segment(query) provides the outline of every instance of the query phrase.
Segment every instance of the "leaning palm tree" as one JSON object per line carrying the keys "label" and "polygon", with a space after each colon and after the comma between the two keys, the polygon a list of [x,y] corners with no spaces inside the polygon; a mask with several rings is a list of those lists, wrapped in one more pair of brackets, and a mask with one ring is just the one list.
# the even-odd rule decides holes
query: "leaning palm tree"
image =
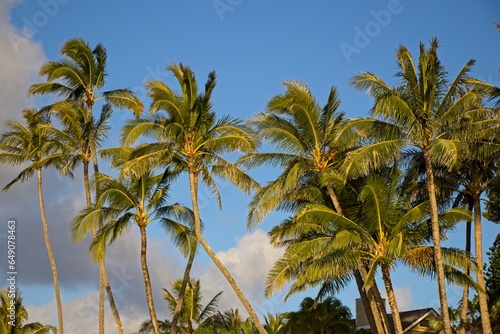
{"label": "leaning palm tree", "polygon": [[0,162],[13,166],[18,166],[28,163],[27,167],[20,172],[17,177],[5,186],[2,190],[7,191],[13,184],[27,180],[36,173],[37,177],[39,205],[46,248],[51,266],[54,284],[54,288],[58,317],[58,333],[62,334],[64,332],[63,323],[63,313],[59,285],[58,274],[49,236],[49,232],[44,203],[43,188],[42,169],[51,166],[60,166],[63,160],[63,155],[61,151],[61,147],[49,136],[43,117],[35,109],[27,109],[23,111],[23,116],[26,122],[26,126],[18,122],[10,121],[6,124],[11,130],[3,134],[0,140]]}
{"label": "leaning palm tree", "polygon": [[[364,130],[372,123],[372,119],[346,119],[343,112],[339,110],[341,103],[337,88],[332,87],[325,105],[321,107],[307,85],[296,81],[284,82],[285,93],[273,96],[267,106],[267,112],[258,114],[250,120],[250,124],[254,127],[259,137],[275,145],[277,151],[251,153],[240,159],[240,163],[251,168],[267,165],[283,167],[283,172],[274,180],[269,182],[257,192],[251,201],[247,224],[252,227],[260,223],[263,218],[275,209],[295,210],[300,203],[313,202],[327,198],[338,213],[343,215],[344,211],[339,197],[345,190],[345,181],[341,169],[342,164],[347,154],[358,146]],[[375,296],[379,294],[376,286],[369,287],[368,294],[363,290],[364,269],[361,265],[360,268],[354,268],[352,274],[356,279],[357,286],[373,331],[383,332],[382,323],[383,311],[375,305]]]}
{"label": "leaning palm tree", "polygon": [[[66,41],[61,48],[62,59],[58,61],[49,61],[43,64],[40,69],[40,75],[46,76],[47,82],[32,85],[27,92],[31,95],[38,94],[56,94],[66,100],[84,105],[89,118],[93,117],[94,104],[104,101],[111,106],[131,110],[137,115],[141,113],[143,109],[142,103],[130,89],[119,89],[102,91],[107,75],[106,69],[107,59],[106,50],[102,44],[98,44],[93,50],[84,39],[77,38]],[[99,313],[99,333],[104,333],[104,289],[106,289],[108,299],[116,324],[119,333],[123,334],[123,327],[114,299],[103,260],[100,264]],[[89,153],[92,157],[95,172],[98,172],[97,148],[92,146]],[[50,106],[45,109],[50,111]]]}
{"label": "leaning palm tree", "polygon": [[167,172],[158,174],[149,171],[141,175],[118,179],[102,174],[97,174],[96,184],[100,189],[100,195],[94,207],[86,210],[75,219],[72,228],[72,234],[77,241],[82,240],[95,222],[102,218],[105,223],[97,233],[90,247],[90,251],[96,260],[101,260],[104,255],[104,250],[107,242],[112,243],[127,230],[130,225],[134,224],[138,226],[141,238],[140,257],[145,286],[146,297],[151,321],[155,334],[161,334],[157,320],[147,260],[147,236],[146,229],[151,223],[158,221],[163,229],[168,232],[174,232],[181,231],[177,238],[187,240],[189,239],[186,231],[190,231],[190,227],[186,227],[177,221],[178,220],[192,224],[192,214],[190,210],[178,203],[168,204],[168,192],[170,185],[170,176]]}
{"label": "leaning palm tree", "polygon": [[154,141],[137,150],[130,161],[122,166],[122,173],[138,173],[152,165],[156,167],[171,163],[173,169],[188,172],[190,192],[194,217],[195,235],[197,240],[227,280],[259,329],[260,333],[264,334],[265,330],[249,302],[230,273],[203,237],[198,199],[199,185],[200,181],[213,189],[221,208],[221,201],[214,177],[216,176],[230,181],[247,193],[258,185],[237,166],[221,155],[237,151],[250,152],[255,150],[254,140],[244,129],[241,121],[228,116],[218,119],[212,108],[211,95],[216,83],[215,71],[210,73],[203,93],[199,93],[195,76],[189,67],[182,64],[174,64],[167,67],[175,76],[181,88],[180,94],[175,92],[161,81],[153,80],[146,83],[152,102],[149,115],[129,122],[123,129],[123,143],[127,146],[133,144],[142,134]]}
{"label": "leaning palm tree", "polygon": [[0,334],[53,334],[58,333],[55,327],[48,325],[44,325],[38,322],[32,323],[25,323],[28,319],[28,313],[23,304],[23,299],[21,293],[18,289],[14,290],[7,289],[0,291]]}
{"label": "leaning palm tree", "polygon": [[434,178],[434,166],[440,165],[450,169],[457,160],[461,150],[461,142],[451,136],[452,125],[462,122],[467,116],[467,111],[471,105],[477,104],[481,97],[477,92],[471,91],[464,92],[464,85],[468,78],[468,72],[475,61],[469,60],[452,82],[447,79],[446,72],[437,55],[438,41],[433,38],[428,49],[421,42],[418,63],[415,62],[409,50],[404,46],[397,47],[396,60],[399,71],[396,75],[402,80],[398,86],[391,87],[374,73],[364,72],[353,76],[352,84],[357,90],[369,92],[375,102],[370,114],[382,119],[374,124],[372,135],[374,143],[363,148],[350,155],[346,164],[346,172],[352,175],[359,175],[380,164],[392,161],[407,148],[420,150],[425,163],[426,183],[430,207],[433,244],[441,312],[444,323],[444,333],[452,334],[450,321],[441,248],[441,234],[438,217],[438,203],[436,197],[436,186]]}

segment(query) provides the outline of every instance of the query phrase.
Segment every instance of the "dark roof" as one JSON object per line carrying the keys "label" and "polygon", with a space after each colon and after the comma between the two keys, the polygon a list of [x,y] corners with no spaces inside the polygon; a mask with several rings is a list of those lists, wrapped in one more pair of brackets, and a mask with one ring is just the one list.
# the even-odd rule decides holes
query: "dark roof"
{"label": "dark roof", "polygon": [[[440,319],[440,315],[432,308],[426,308],[422,309],[413,310],[409,311],[399,312],[402,325],[404,332],[412,328],[422,320],[428,315],[432,313]],[[388,316],[390,320],[390,324],[394,332],[394,329],[392,320],[392,316],[390,313]]]}

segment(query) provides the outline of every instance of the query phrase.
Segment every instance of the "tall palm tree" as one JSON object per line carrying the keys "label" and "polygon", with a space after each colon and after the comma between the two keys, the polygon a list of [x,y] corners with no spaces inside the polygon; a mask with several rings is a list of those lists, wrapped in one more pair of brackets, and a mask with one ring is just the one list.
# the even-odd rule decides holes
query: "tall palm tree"
{"label": "tall palm tree", "polygon": [[[179,293],[176,307],[173,311],[173,318],[169,323],[168,332],[174,332],[181,312],[182,302],[185,290],[189,280],[190,274],[196,253],[197,253],[197,242],[192,225],[189,230],[185,229],[178,230],[172,233],[173,240],[181,252],[183,256],[188,258],[184,271],[180,293]],[[122,147],[117,147],[105,149],[100,152],[101,156],[112,161],[112,167],[120,167],[130,156],[131,149],[121,146]],[[183,224],[183,228],[187,228]],[[179,227],[182,225],[176,225]]]}
{"label": "tall palm tree", "polygon": [[482,224],[481,201],[482,197],[496,177],[496,173],[500,159],[500,147],[498,140],[495,136],[498,131],[498,123],[494,114],[488,113],[487,117],[481,123],[489,123],[488,129],[480,129],[477,125],[472,129],[468,129],[468,131],[473,131],[476,136],[479,132],[482,137],[477,140],[473,139],[467,142],[467,149],[466,154],[462,155],[460,159],[460,166],[455,173],[461,185],[461,191],[471,200],[471,204],[473,208],[475,259],[479,268],[476,272],[477,282],[480,288],[477,292],[482,324],[484,333],[492,333],[491,327],[485,281],[482,240]]}
{"label": "tall palm tree", "polygon": [[[49,61],[43,64],[40,69],[40,75],[46,76],[47,82],[32,85],[27,92],[31,95],[36,94],[56,94],[66,100],[84,104],[89,118],[92,118],[94,105],[103,99],[109,106],[132,110],[137,115],[141,113],[143,109],[142,103],[130,89],[116,89],[102,92],[107,74],[106,70],[107,58],[106,50],[102,44],[98,44],[93,50],[84,39],[76,38],[65,42],[61,48],[62,59],[58,61]],[[114,299],[107,275],[104,259],[100,263],[99,314],[99,333],[104,334],[104,289],[106,289],[108,299],[116,324],[119,333],[123,334],[123,327]],[[93,159],[94,171],[98,173],[98,162],[96,152],[97,148],[91,147],[90,153]]]}
{"label": "tall palm tree", "polygon": [[[201,285],[199,280],[189,279],[183,295],[181,314],[179,318],[179,328],[182,328],[182,332],[186,334],[194,333],[197,327],[202,326],[217,312],[217,307],[222,291],[217,294],[205,305],[202,304],[203,298],[201,291]],[[172,283],[173,292],[171,292],[164,288],[164,297],[167,303],[167,308],[173,312],[177,306],[177,301],[182,289],[183,279]]]}
{"label": "tall palm tree", "polygon": [[258,185],[237,166],[221,155],[237,151],[248,152],[255,150],[255,145],[251,136],[245,131],[240,120],[226,116],[218,119],[212,108],[211,95],[216,83],[215,71],[210,73],[203,93],[199,93],[195,76],[189,67],[182,64],[172,64],[168,68],[176,78],[181,88],[181,93],[176,93],[163,82],[156,80],[148,81],[147,86],[152,102],[149,115],[129,122],[123,129],[123,141],[126,146],[133,144],[142,134],[154,141],[145,145],[135,153],[131,160],[122,167],[123,173],[138,173],[149,165],[160,166],[170,163],[176,169],[188,172],[190,192],[194,217],[196,239],[224,276],[259,329],[260,333],[264,334],[265,330],[252,307],[232,276],[204,238],[201,228],[201,221],[198,201],[199,181],[214,189],[220,208],[221,201],[214,177],[216,176],[230,181],[247,193]]}
{"label": "tall palm tree", "polygon": [[[369,119],[346,119],[339,109],[341,102],[337,88],[331,87],[326,105],[322,108],[306,84],[295,81],[284,82],[286,93],[273,96],[267,106],[267,112],[258,114],[249,121],[255,128],[260,139],[269,141],[277,147],[277,152],[252,153],[245,156],[240,162],[247,167],[254,168],[265,164],[282,167],[283,171],[276,179],[270,182],[257,192],[251,201],[247,222],[248,226],[255,226],[271,211],[276,209],[297,210],[297,203],[313,202],[327,197],[339,215],[344,215],[339,196],[344,189],[344,176],[340,170],[346,155],[358,145],[364,129],[373,121]],[[382,333],[382,315],[375,305],[374,295],[379,293],[375,285],[369,289],[371,304],[363,288],[363,268],[354,268],[353,273],[372,328]]]}
{"label": "tall palm tree", "polygon": [[[350,271],[361,261],[370,266],[364,285],[373,285],[375,272],[380,268],[391,308],[396,331],[402,334],[402,328],[390,276],[390,271],[397,261],[402,261],[411,268],[424,275],[434,273],[433,268],[432,247],[425,245],[429,235],[426,222],[428,215],[427,202],[413,207],[407,202],[405,194],[397,185],[399,178],[395,175],[390,175],[391,179],[387,180],[387,176],[371,176],[362,182],[359,187],[357,200],[345,207],[348,216],[339,214],[329,207],[319,204],[307,204],[291,219],[281,225],[281,231],[275,229],[271,232],[273,241],[279,240],[286,247],[284,255],[271,270],[268,279],[267,294],[293,280],[289,294],[303,289],[319,280],[331,280]],[[467,264],[467,258],[458,251],[445,249],[443,250],[447,278],[452,282],[463,285],[472,284],[469,278],[460,273],[460,264]],[[453,208],[440,213],[440,221],[451,227],[460,219],[466,219],[471,216],[463,209]],[[334,281],[337,285],[343,282]]]}
{"label": "tall palm tree", "polygon": [[127,230],[130,225],[134,224],[138,226],[141,238],[140,259],[145,285],[146,298],[153,328],[155,334],[160,334],[160,329],[157,320],[147,260],[147,237],[146,228],[153,222],[158,221],[165,231],[181,231],[180,239],[187,239],[186,231],[191,229],[180,224],[177,220],[188,222],[192,221],[192,214],[190,210],[179,204],[168,204],[168,192],[171,180],[168,173],[154,174],[151,170],[141,175],[118,179],[102,174],[97,174],[96,184],[100,189],[100,194],[94,207],[86,210],[76,218],[72,227],[72,233],[77,241],[83,239],[90,228],[101,218],[105,223],[98,232],[91,245],[90,250],[94,257],[99,261],[104,255],[104,250],[107,242],[112,243]]}
{"label": "tall palm tree", "polygon": [[50,138],[41,115],[34,109],[26,109],[22,112],[26,123],[26,126],[18,122],[10,121],[6,123],[10,130],[2,135],[0,142],[0,162],[13,166],[17,166],[28,163],[28,166],[19,173],[19,175],[2,189],[6,192],[13,184],[27,180],[36,173],[37,177],[38,193],[40,211],[45,243],[49,259],[51,265],[54,284],[54,288],[58,317],[58,333],[62,334],[64,332],[63,323],[63,314],[57,269],[50,241],[48,225],[46,217],[43,192],[42,173],[43,168],[51,166],[60,166],[63,160],[63,155],[57,143]]}
{"label": "tall palm tree", "polygon": [[[50,132],[64,147],[67,154],[67,159],[65,164],[62,168],[62,173],[70,173],[81,164],[83,168],[83,181],[85,192],[86,205],[87,209],[92,208],[92,196],[90,182],[90,166],[95,156],[94,151],[98,149],[109,128],[108,123],[112,111],[109,104],[104,105],[100,115],[98,119],[87,112],[84,104],[78,101],[64,101],[53,104],[50,111],[54,113],[59,122],[61,128],[54,126],[50,127]],[[123,331],[121,321],[107,276],[106,271],[104,257],[99,263],[100,273],[102,273],[100,283],[108,293],[108,297],[119,333]],[[100,222],[91,227],[92,237],[95,238]],[[104,309],[104,301],[102,298],[99,303],[99,310]],[[103,289],[100,293],[104,293]]]}
{"label": "tall palm tree", "polygon": [[[20,290],[11,291],[9,288],[5,290],[0,291],[0,334],[43,334],[58,333],[55,327],[48,325],[44,325],[38,322],[30,323],[26,323],[28,320],[28,313],[23,304],[23,299]],[[10,312],[14,309],[14,313]]]}
{"label": "tall palm tree", "polygon": [[433,244],[441,312],[444,322],[444,333],[452,334],[450,321],[441,248],[441,236],[438,215],[438,206],[433,166],[440,165],[450,168],[457,161],[461,148],[460,141],[452,138],[450,132],[454,125],[464,120],[464,112],[472,105],[476,104],[482,97],[474,91],[463,92],[473,60],[468,61],[452,82],[447,79],[447,74],[437,55],[438,43],[436,38],[431,40],[429,49],[421,42],[418,63],[415,62],[411,53],[405,46],[399,46],[396,52],[396,62],[399,69],[397,76],[402,82],[393,88],[373,73],[365,72],[353,76],[352,85],[358,90],[367,92],[374,100],[374,105],[371,111],[372,116],[381,118],[380,122],[375,122],[372,134],[376,142],[361,149],[353,154],[347,159],[346,168],[347,173],[360,175],[373,166],[391,161],[402,153],[404,149],[419,149],[425,162],[426,182],[430,208]]}
{"label": "tall palm tree", "polygon": [[[365,284],[370,284],[374,277],[376,269],[381,268],[382,277],[386,290],[395,328],[397,333],[402,333],[402,326],[392,284],[390,271],[393,269],[395,262],[402,259],[413,268],[417,262],[417,269],[425,259],[421,257],[427,255],[424,250],[430,249],[425,244],[428,234],[426,220],[428,216],[427,201],[415,206],[407,200],[408,196],[405,194],[405,190],[398,186],[399,178],[393,172],[387,181],[387,176],[373,175],[368,178],[359,194],[362,209],[357,211],[362,214],[354,219],[357,223],[362,222],[366,233],[365,238],[361,238],[363,243],[362,248],[366,248],[367,243],[371,245],[365,255],[370,261],[370,267],[369,278]],[[459,208],[453,208],[439,214],[441,223],[451,227],[461,220],[466,220],[470,217],[467,211]],[[460,255],[453,250],[450,254],[455,262]],[[432,258],[427,258],[427,263],[432,262]],[[460,272],[454,272],[453,276],[458,276]]]}

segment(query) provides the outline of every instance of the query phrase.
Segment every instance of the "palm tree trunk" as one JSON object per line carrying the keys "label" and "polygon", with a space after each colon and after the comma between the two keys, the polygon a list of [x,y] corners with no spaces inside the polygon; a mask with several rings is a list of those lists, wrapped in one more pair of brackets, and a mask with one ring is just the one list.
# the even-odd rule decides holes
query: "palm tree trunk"
{"label": "palm tree trunk", "polygon": [[432,167],[432,162],[429,153],[424,148],[423,153],[427,180],[426,181],[430,205],[430,212],[432,235],[434,250],[434,258],[438,287],[439,298],[440,300],[441,314],[443,321],[444,334],[452,334],[452,330],[450,320],[446,289],[444,269],[442,257],[442,253],[440,239],[440,231],[438,215],[438,208],[435,187],[434,175]]}
{"label": "palm tree trunk", "polygon": [[199,215],[198,198],[198,175],[194,171],[194,167],[191,161],[189,162],[190,166],[188,168],[190,187],[190,193],[192,201],[195,227],[195,235],[198,241],[226,279],[233,289],[235,293],[249,314],[257,328],[260,334],[267,334],[267,333],[252,307],[232,276],[225,266],[218,258],[203,237],[201,231],[201,220]]}
{"label": "palm tree trunk", "polygon": [[58,334],[64,334],[63,321],[63,315],[58,276],[55,260],[53,254],[49,237],[48,222],[47,224],[45,209],[44,205],[42,179],[42,173],[41,168],[37,169],[38,187],[38,193],[40,210],[44,236],[46,246],[49,259],[51,265],[54,284],[55,296],[57,308],[58,318]]}
{"label": "palm tree trunk", "polygon": [[[104,270],[102,260],[99,264],[99,292],[98,315],[98,324],[99,334],[104,334],[105,330],[104,305],[104,283],[103,274]],[[89,164],[86,160],[83,163],[83,173],[85,192],[87,208],[90,209],[92,206],[91,194],[89,178]],[[95,238],[96,234],[95,227],[91,226],[92,237]]]}
{"label": "palm tree trunk", "polygon": [[[372,284],[367,288],[367,293],[372,310],[376,320],[380,322],[377,326],[382,328],[382,333],[392,334],[392,332],[390,327],[385,305],[382,299],[377,285],[375,279]],[[360,270],[365,281],[368,276],[368,271],[365,264],[360,266]]]}
{"label": "palm tree trunk", "polygon": [[[120,316],[117,308],[112,290],[109,281],[105,264],[104,256],[101,261],[100,266],[102,266],[102,272],[101,272],[104,288],[106,292],[110,306],[115,322],[116,327],[119,334],[124,334],[124,331]],[[94,153],[93,158],[94,176],[99,172],[97,157]],[[96,188],[96,198],[99,193],[99,185]],[[102,296],[104,296],[104,292],[102,292]],[[102,224],[102,221],[99,223]]]}
{"label": "palm tree trunk", "polygon": [[141,245],[141,265],[144,279],[146,295],[148,307],[149,312],[154,333],[157,334],[161,334],[158,323],[154,305],[153,296],[150,278],[147,262],[147,240],[146,229],[144,225],[140,225]]}
{"label": "palm tree trunk", "polygon": [[[464,287],[461,305],[460,322],[458,330],[458,334],[466,334],[466,330],[465,326],[467,321],[467,315],[469,300],[469,285],[464,286]],[[467,258],[470,259],[471,253],[471,235],[472,223],[469,219],[466,223],[466,237],[465,250]],[[473,207],[473,203],[469,200],[469,210],[472,211]],[[470,269],[467,265],[466,270],[466,275],[470,275]]]}
{"label": "palm tree trunk", "polygon": [[105,286],[104,277],[104,273],[105,269],[102,260],[99,264],[99,334],[104,334],[105,332],[105,325],[104,294],[104,284]]}
{"label": "palm tree trunk", "polygon": [[477,194],[473,196],[474,206],[474,229],[475,251],[476,262],[478,267],[476,274],[478,284],[481,289],[478,293],[482,327],[482,334],[491,334],[492,332],[488,307],[484,273],[483,255],[482,244],[482,225],[481,218],[480,195]]}
{"label": "palm tree trunk", "polygon": [[336,193],[334,189],[331,185],[327,185],[326,188],[333,205],[335,209],[339,215],[344,216],[342,208],[340,202]]}
{"label": "palm tree trunk", "polygon": [[374,280],[372,285],[369,289],[370,293],[373,294],[381,319],[384,330],[387,334],[392,334],[392,330],[389,324],[389,320],[385,304],[380,294],[380,293],[379,289],[375,280]]}
{"label": "palm tree trunk", "polygon": [[395,295],[392,284],[391,280],[390,273],[388,266],[384,264],[381,265],[382,276],[386,290],[389,304],[391,309],[392,317],[396,334],[403,334],[403,330]]}
{"label": "palm tree trunk", "polygon": [[170,334],[177,334],[177,325],[180,315],[183,301],[185,292],[187,285],[187,283],[190,277],[190,273],[196,252],[196,247],[191,251],[186,266],[184,273],[181,287],[174,312],[173,318],[171,324]]}
{"label": "palm tree trunk", "polygon": [[372,306],[369,301],[367,293],[364,288],[364,282],[359,270],[354,270],[353,274],[355,278],[358,290],[359,291],[364,310],[372,333],[379,334],[385,334],[383,330],[382,324],[380,320],[379,314],[372,311]]}

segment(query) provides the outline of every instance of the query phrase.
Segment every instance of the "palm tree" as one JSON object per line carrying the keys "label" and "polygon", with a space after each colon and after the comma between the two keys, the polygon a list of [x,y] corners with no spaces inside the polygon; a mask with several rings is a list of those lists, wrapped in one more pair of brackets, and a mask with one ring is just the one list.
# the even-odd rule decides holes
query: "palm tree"
{"label": "palm tree", "polygon": [[13,166],[17,166],[28,163],[28,166],[19,173],[19,175],[2,189],[6,191],[14,184],[20,181],[22,182],[32,177],[35,172],[37,176],[38,192],[39,204],[44,236],[45,243],[49,259],[51,265],[54,284],[54,289],[58,315],[58,333],[62,334],[64,332],[63,323],[63,314],[57,269],[50,241],[48,225],[46,217],[43,193],[42,174],[42,169],[51,166],[60,166],[62,162],[62,155],[56,142],[50,138],[44,126],[44,120],[37,110],[33,109],[24,109],[23,116],[26,122],[26,126],[18,122],[10,121],[6,124],[11,130],[3,134],[0,143],[0,162]]}
{"label": "palm tree", "polygon": [[[482,238],[482,225],[481,198],[495,179],[500,155],[500,146],[498,143],[498,125],[497,116],[493,109],[477,107],[479,120],[476,119],[472,127],[468,128],[466,127],[464,132],[472,132],[476,138],[464,135],[467,146],[466,154],[460,156],[460,164],[455,173],[461,186],[460,191],[468,198],[473,209],[475,258],[478,268],[476,275],[478,284],[480,288],[477,292],[482,324],[484,333],[488,333],[492,332],[491,327],[486,288],[484,270]],[[482,124],[481,128],[476,124]]]}
{"label": "palm tree", "polygon": [[[402,326],[391,280],[390,272],[396,261],[403,259],[405,263],[418,270],[425,260],[426,252],[429,248],[425,244],[428,234],[426,221],[428,203],[424,202],[415,206],[407,200],[408,196],[405,189],[397,186],[399,179],[393,172],[388,179],[379,175],[373,175],[366,180],[365,184],[359,194],[359,199],[362,204],[362,209],[358,210],[362,215],[354,219],[357,223],[361,222],[366,232],[365,238],[361,238],[364,248],[367,244],[371,244],[370,249],[365,256],[370,260],[370,270],[366,284],[370,284],[374,277],[376,269],[381,268],[382,277],[386,290],[395,328],[397,333],[403,333]],[[439,217],[441,223],[447,226],[454,226],[458,221],[470,219],[468,212],[459,208],[453,208],[444,212],[440,212]],[[450,252],[446,249],[442,249],[445,257],[450,253],[454,263],[461,254],[454,255],[455,251]],[[449,278],[453,274],[453,278],[457,279],[460,274],[451,268],[447,270]],[[433,260],[428,257],[427,264]]]}
{"label": "palm tree", "polygon": [[54,93],[68,100],[75,101],[79,101],[84,102],[91,117],[94,105],[100,101],[103,100],[115,107],[132,110],[134,114],[139,115],[143,109],[142,103],[132,91],[128,89],[117,89],[104,92],[100,91],[104,86],[107,75],[106,69],[107,61],[107,55],[106,50],[102,44],[98,44],[93,50],[85,40],[78,38],[67,40],[62,46],[60,51],[64,58],[59,61],[49,61],[43,64],[40,69],[39,74],[47,78],[46,82],[32,85],[27,92],[31,95],[38,94],[50,94]]}
{"label": "palm tree", "polygon": [[[95,155],[93,152],[99,147],[109,128],[107,124],[112,112],[109,104],[104,105],[99,118],[97,119],[88,113],[84,105],[78,101],[65,101],[56,103],[51,106],[51,112],[55,113],[61,127],[61,130],[53,125],[50,129],[54,137],[64,146],[67,157],[66,163],[62,169],[63,173],[71,173],[80,163],[83,167],[83,182],[85,191],[86,205],[88,209],[92,207],[92,197],[90,183],[90,173],[89,168]],[[107,278],[104,257],[99,263],[100,272],[102,273],[100,283],[106,289],[117,327],[120,333],[123,331],[118,311],[116,307],[113,294]],[[92,235],[95,238],[97,228],[99,228],[99,224],[91,227]],[[99,304],[100,309],[105,307],[102,299]],[[104,289],[100,292],[104,293]]]}
{"label": "palm tree", "polygon": [[438,41],[433,38],[428,49],[421,42],[418,62],[416,65],[409,50],[404,46],[399,46],[396,53],[396,61],[399,71],[397,75],[401,80],[400,85],[392,88],[375,74],[366,71],[352,77],[352,84],[357,90],[369,92],[375,102],[371,112],[372,116],[383,119],[374,123],[372,135],[376,142],[361,149],[353,154],[347,159],[346,168],[347,173],[357,175],[365,173],[368,169],[385,162],[392,161],[406,148],[419,149],[425,162],[426,184],[430,207],[433,244],[441,312],[444,322],[444,333],[452,334],[451,329],[441,248],[441,236],[438,215],[438,205],[436,197],[436,186],[434,178],[434,165],[440,165],[450,168],[457,160],[461,149],[460,140],[452,139],[450,132],[454,125],[465,119],[464,111],[481,99],[480,94],[473,91],[464,92],[464,85],[468,78],[468,72],[475,61],[469,60],[453,81],[446,80],[446,72],[437,55]]}
{"label": "palm tree", "polygon": [[[331,87],[327,102],[322,109],[306,84],[295,81],[284,82],[285,93],[272,97],[268,104],[266,113],[258,113],[250,122],[256,129],[259,138],[269,141],[276,146],[277,152],[247,154],[241,161],[243,165],[252,168],[264,165],[278,166],[284,169],[280,175],[257,192],[251,201],[247,224],[252,227],[259,223],[271,211],[276,209],[295,210],[300,203],[313,202],[327,197],[337,212],[342,215],[344,210],[338,196],[344,191],[344,177],[341,171],[341,167],[346,155],[358,145],[363,131],[373,120],[367,119],[345,119],[344,114],[338,110],[341,103],[337,88]],[[375,305],[375,297],[378,293],[377,287],[373,286],[369,288],[370,301],[363,288],[363,268],[353,268],[353,273],[373,331],[383,332],[381,323],[383,315]]]}
{"label": "palm tree", "polygon": [[[222,291],[215,295],[205,306],[202,304],[203,300],[201,289],[200,281],[198,280],[189,279],[183,297],[180,317],[179,318],[179,329],[181,329],[183,333],[188,334],[194,333],[197,327],[202,326],[208,322],[210,322],[210,318],[217,312],[216,308],[220,298]],[[174,312],[177,306],[177,301],[182,289],[183,280],[180,280],[173,283],[172,284],[173,291],[171,292],[164,288],[164,297],[167,303],[167,306],[170,311]]]}
{"label": "palm tree", "polygon": [[146,83],[152,100],[150,115],[128,122],[123,131],[123,141],[126,146],[133,144],[142,134],[157,142],[142,146],[134,155],[129,163],[125,163],[122,169],[124,173],[139,173],[150,164],[156,167],[171,163],[176,169],[188,172],[190,192],[194,217],[196,239],[200,244],[227,280],[259,329],[260,333],[264,334],[265,330],[252,307],[232,276],[204,238],[201,228],[201,221],[198,202],[198,190],[200,181],[213,189],[218,199],[219,207],[221,207],[221,199],[214,178],[216,176],[230,181],[247,193],[258,185],[237,166],[224,158],[223,154],[237,151],[248,152],[255,150],[255,145],[250,135],[243,129],[241,121],[228,116],[218,119],[212,108],[211,95],[216,83],[215,71],[210,73],[203,93],[199,93],[195,76],[189,67],[182,64],[173,64],[167,68],[173,73],[181,87],[181,93],[175,93],[161,81],[153,80]]}
{"label": "palm tree", "polygon": [[23,299],[20,290],[10,290],[8,287],[7,289],[0,291],[0,334],[43,334],[58,333],[55,327],[48,325],[44,325],[38,322],[32,323],[25,323],[28,319],[28,313],[23,304]]}
{"label": "palm tree", "polygon": [[[403,333],[390,275],[390,271],[397,261],[403,261],[406,265],[424,275],[433,275],[432,247],[426,245],[429,234],[427,230],[428,206],[425,202],[413,207],[407,200],[406,190],[398,186],[399,178],[397,174],[373,175],[363,180],[357,187],[358,198],[345,207],[348,216],[341,215],[323,204],[307,204],[292,218],[271,232],[273,241],[286,246],[284,255],[271,270],[268,279],[267,294],[293,280],[289,294],[301,290],[321,280],[331,281],[339,286],[343,284],[338,278],[350,271],[361,261],[369,265],[365,286],[373,284],[376,270],[380,267],[397,333]],[[466,265],[470,266],[466,256],[456,250],[443,248],[445,262],[446,276],[450,281],[461,285],[472,284],[467,275],[463,275],[459,270]],[[440,213],[439,219],[445,226],[452,227],[458,220],[470,217],[467,211],[456,207]]]}
{"label": "palm tree", "polygon": [[[142,103],[130,89],[119,89],[107,91],[100,91],[104,86],[107,75],[106,69],[107,59],[107,53],[103,45],[99,44],[93,49],[83,39],[75,38],[65,42],[61,48],[62,59],[58,61],[49,61],[43,64],[40,69],[40,75],[47,77],[47,82],[32,85],[27,92],[31,95],[36,94],[56,94],[68,101],[84,104],[89,118],[93,118],[93,109],[95,104],[103,100],[111,106],[131,110],[137,115],[141,113],[143,109]],[[104,334],[104,289],[106,289],[108,299],[116,324],[119,333],[123,334],[123,328],[108,279],[104,259],[100,262],[99,315],[99,333]],[[91,147],[89,153],[92,157],[95,172],[98,172],[98,164],[96,152],[97,147]],[[50,111],[50,106],[45,109]]]}
{"label": "palm tree", "polygon": [[321,108],[306,84],[294,81],[284,82],[286,93],[272,97],[268,104],[266,113],[259,113],[250,120],[250,124],[255,127],[259,138],[269,141],[277,147],[278,152],[264,153],[260,152],[247,155],[239,161],[247,167],[254,168],[263,165],[279,166],[285,169],[279,177],[258,191],[251,202],[247,222],[250,227],[260,223],[263,218],[273,210],[281,208],[283,204],[283,196],[287,198],[294,195],[304,184],[308,184],[307,180],[314,181],[325,189],[336,211],[344,214],[338,196],[344,183],[343,175],[339,169],[347,153],[352,150],[358,145],[360,137],[357,132],[372,121],[365,119],[345,119],[344,114],[338,110],[341,103],[336,87],[332,87],[326,105]]}
{"label": "palm tree", "polygon": [[97,174],[96,184],[100,189],[100,195],[95,206],[86,210],[76,218],[72,227],[72,233],[77,241],[83,239],[91,227],[101,218],[105,223],[97,233],[90,247],[90,251],[97,260],[103,259],[106,242],[112,243],[127,230],[130,225],[135,223],[140,230],[141,242],[141,265],[145,284],[146,298],[153,328],[155,334],[160,334],[154,303],[149,271],[147,261],[147,236],[146,229],[153,221],[158,221],[164,230],[173,233],[180,231],[181,235],[177,235],[178,239],[187,239],[187,232],[190,228],[180,224],[176,220],[188,222],[192,220],[192,214],[190,210],[179,204],[167,204],[170,181],[170,176],[167,172],[155,175],[150,171],[138,176],[132,176],[122,179],[118,179],[102,174]]}

